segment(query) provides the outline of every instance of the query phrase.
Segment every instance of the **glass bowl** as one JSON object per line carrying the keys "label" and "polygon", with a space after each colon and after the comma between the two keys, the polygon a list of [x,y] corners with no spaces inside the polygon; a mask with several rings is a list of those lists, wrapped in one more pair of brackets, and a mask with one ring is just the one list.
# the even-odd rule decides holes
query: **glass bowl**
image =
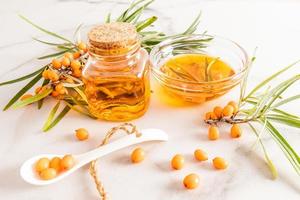
{"label": "glass bowl", "polygon": [[[155,46],[150,53],[150,62],[152,66],[152,73],[165,93],[171,97],[187,102],[200,103],[211,100],[224,94],[234,87],[239,84],[244,77],[249,66],[249,59],[245,50],[238,44],[230,40],[218,36],[202,34],[195,34],[187,36],[179,36],[171,37]],[[181,55],[184,54],[196,54],[207,55],[213,57],[218,58],[230,66],[234,71],[236,73],[229,77],[217,80],[200,82],[178,79],[165,74],[161,69],[165,62],[176,55]]]}

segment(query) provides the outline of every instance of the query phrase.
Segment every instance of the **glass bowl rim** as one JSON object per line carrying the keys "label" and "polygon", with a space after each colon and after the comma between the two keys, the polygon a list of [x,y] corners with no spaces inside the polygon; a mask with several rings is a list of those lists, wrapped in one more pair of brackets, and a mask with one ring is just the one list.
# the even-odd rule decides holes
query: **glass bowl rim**
{"label": "glass bowl rim", "polygon": [[[149,55],[149,60],[151,65],[151,69],[153,70],[155,76],[157,74],[158,76],[166,78],[166,79],[184,83],[193,84],[212,84],[225,82],[229,80],[232,80],[242,75],[249,69],[250,63],[249,57],[245,49],[236,42],[232,40],[222,36],[207,34],[203,33],[205,34],[197,34],[183,35],[185,36],[180,35],[172,36],[165,40],[159,43],[153,47]],[[241,70],[240,70],[232,76],[223,79],[210,81],[193,81],[177,79],[167,75],[166,74],[162,72],[153,65],[154,57],[155,54],[160,51],[159,49],[163,46],[171,46],[173,41],[175,40],[187,38],[192,38],[195,37],[200,37],[215,38],[223,40],[229,42],[239,49],[242,53],[245,61]]]}

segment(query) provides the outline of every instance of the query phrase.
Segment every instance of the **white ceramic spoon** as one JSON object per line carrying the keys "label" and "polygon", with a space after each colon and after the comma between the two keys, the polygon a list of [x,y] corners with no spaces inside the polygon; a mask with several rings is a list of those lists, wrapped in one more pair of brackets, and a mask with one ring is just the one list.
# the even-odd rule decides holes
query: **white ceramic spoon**
{"label": "white ceramic spoon", "polygon": [[141,131],[141,136],[137,137],[133,134],[125,136],[115,141],[88,152],[81,154],[77,155],[73,155],[76,162],[73,168],[64,172],[60,173],[58,176],[53,179],[49,180],[41,180],[38,176],[34,169],[35,164],[41,157],[46,157],[50,159],[56,156],[63,157],[63,155],[59,155],[47,154],[39,155],[27,160],[21,167],[20,172],[21,177],[27,182],[34,185],[46,185],[54,183],[68,176],[81,167],[91,162],[91,161],[118,150],[132,145],[148,141],[168,141],[168,135],[164,131],[157,129],[146,129]]}

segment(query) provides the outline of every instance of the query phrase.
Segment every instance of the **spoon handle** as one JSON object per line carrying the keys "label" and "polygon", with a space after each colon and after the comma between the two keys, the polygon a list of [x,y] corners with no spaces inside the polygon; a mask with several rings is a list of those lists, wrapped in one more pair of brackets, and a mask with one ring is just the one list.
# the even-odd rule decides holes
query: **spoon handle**
{"label": "spoon handle", "polygon": [[110,153],[121,149],[132,145],[148,141],[167,141],[168,139],[168,135],[163,131],[159,129],[145,129],[141,131],[141,136],[137,138],[135,134],[131,134],[121,138],[115,141],[100,147],[96,149],[80,155],[76,156],[79,161],[80,159],[80,163],[77,164],[81,166],[82,166],[96,159],[106,155]]}

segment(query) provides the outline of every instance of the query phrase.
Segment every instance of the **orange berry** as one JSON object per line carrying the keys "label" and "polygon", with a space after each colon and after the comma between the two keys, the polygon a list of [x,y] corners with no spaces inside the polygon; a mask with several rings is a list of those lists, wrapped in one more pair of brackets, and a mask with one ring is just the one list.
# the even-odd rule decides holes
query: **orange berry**
{"label": "orange berry", "polygon": [[69,59],[70,60],[74,59],[73,58],[73,54],[70,52],[66,52],[64,55],[64,57]]}
{"label": "orange berry", "polygon": [[177,154],[172,158],[171,162],[171,165],[173,169],[178,170],[182,169],[184,166],[185,161],[183,156],[179,154]]}
{"label": "orange berry", "polygon": [[47,158],[41,158],[36,162],[35,167],[36,172],[40,173],[42,170],[49,168],[50,160]]}
{"label": "orange berry", "polygon": [[43,78],[45,79],[49,79],[49,70],[44,70],[42,74]]}
{"label": "orange berry", "polygon": [[208,138],[211,140],[217,140],[219,137],[219,132],[218,127],[217,127],[213,125],[211,125],[210,127],[209,125],[208,134]]}
{"label": "orange berry", "polygon": [[54,169],[57,171],[55,172],[60,172],[61,168],[60,164],[61,160],[61,158],[57,157],[55,157],[51,159],[49,167]]}
{"label": "orange berry", "polygon": [[79,69],[77,69],[73,71],[72,75],[78,78],[80,78],[82,74],[81,70]]}
{"label": "orange berry", "polygon": [[76,59],[77,59],[81,56],[80,52],[74,52],[73,54],[73,58]]}
{"label": "orange berry", "polygon": [[183,182],[184,186],[188,189],[194,189],[198,187],[199,183],[200,180],[198,175],[193,173],[188,175],[184,178]]}
{"label": "orange berry", "polygon": [[242,135],[242,131],[239,125],[237,124],[233,124],[231,128],[230,134],[232,138],[238,138]]}
{"label": "orange berry", "polygon": [[49,79],[54,82],[58,81],[59,80],[59,76],[56,72],[49,70],[48,71],[48,79]]}
{"label": "orange berry", "polygon": [[62,64],[60,60],[56,59],[54,59],[53,58],[52,63],[53,68],[57,69],[61,68]]}
{"label": "orange berry", "polygon": [[217,117],[214,112],[207,112],[205,115],[205,120],[216,119],[217,119]]}
{"label": "orange berry", "polygon": [[132,163],[139,163],[143,161],[145,157],[145,153],[143,149],[141,148],[136,148],[131,154],[131,159]]}
{"label": "orange berry", "polygon": [[78,140],[82,141],[88,139],[89,135],[88,131],[87,130],[83,128],[80,128],[76,130],[75,133]]}
{"label": "orange berry", "polygon": [[74,80],[71,78],[66,78],[65,82],[70,83],[74,83]]}
{"label": "orange berry", "polygon": [[34,96],[30,94],[26,94],[24,95],[19,99],[22,101],[23,101],[29,98],[33,97]]}
{"label": "orange berry", "polygon": [[233,106],[229,105],[227,105],[223,108],[222,115],[226,117],[231,117],[233,114],[234,110]]}
{"label": "orange berry", "polygon": [[204,161],[208,160],[208,156],[206,152],[200,149],[196,149],[194,152],[194,156],[196,160],[200,161]]}
{"label": "orange berry", "polygon": [[73,70],[77,70],[80,69],[81,65],[81,63],[77,60],[73,60],[71,63],[71,67]]}
{"label": "orange berry", "polygon": [[59,92],[58,92],[54,90],[53,92],[52,90],[51,96],[54,97],[58,97],[60,95]]}
{"label": "orange berry", "polygon": [[40,176],[41,179],[46,180],[50,180],[56,177],[57,175],[57,173],[55,169],[51,168],[46,168],[48,169],[43,169],[45,170],[41,171]]}
{"label": "orange berry", "polygon": [[213,160],[213,166],[216,167],[214,168],[219,170],[226,169],[228,166],[228,164],[226,160],[220,157],[215,157]]}
{"label": "orange berry", "polygon": [[230,105],[234,108],[233,114],[234,112],[234,114],[237,113],[239,108],[238,109],[238,104],[236,102],[232,101],[231,101],[227,104]]}
{"label": "orange berry", "polygon": [[66,93],[66,88],[62,85],[64,84],[60,83],[55,86],[55,91],[56,91],[60,94],[62,95]]}
{"label": "orange berry", "polygon": [[222,107],[218,106],[214,107],[214,110],[213,110],[216,117],[219,119],[222,117],[222,111],[223,111]]}
{"label": "orange berry", "polygon": [[65,155],[62,159],[60,163],[60,165],[61,169],[65,170],[69,170],[70,169],[75,165],[75,161],[72,155]]}
{"label": "orange berry", "polygon": [[66,57],[65,57],[63,58],[62,59],[62,65],[66,67],[70,66],[70,59]]}
{"label": "orange berry", "polygon": [[79,43],[78,44],[78,48],[83,51],[86,52],[87,52],[87,47],[85,43],[81,42]]}

